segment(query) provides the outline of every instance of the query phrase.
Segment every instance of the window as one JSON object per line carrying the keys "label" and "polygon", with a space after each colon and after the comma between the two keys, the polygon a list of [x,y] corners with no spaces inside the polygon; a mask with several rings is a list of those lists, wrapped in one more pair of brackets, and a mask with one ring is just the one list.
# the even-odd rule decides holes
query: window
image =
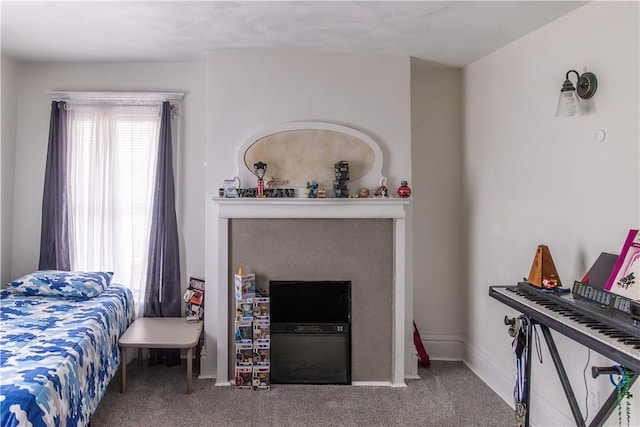
{"label": "window", "polygon": [[150,226],[159,135],[161,104],[155,103],[150,105],[95,103],[69,103],[69,165],[70,257],[72,270],[101,270],[115,272],[113,281],[129,286],[133,293],[139,316],[143,307],[147,265]]}

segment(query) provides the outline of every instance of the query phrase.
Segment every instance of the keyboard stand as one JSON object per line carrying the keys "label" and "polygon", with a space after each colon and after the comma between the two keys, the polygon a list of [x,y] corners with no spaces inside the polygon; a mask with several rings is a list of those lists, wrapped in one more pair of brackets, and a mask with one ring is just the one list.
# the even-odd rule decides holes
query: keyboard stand
{"label": "keyboard stand", "polygon": [[[560,381],[577,427],[586,427],[586,422],[583,417],[559,353],[549,327],[533,319],[529,319],[528,328],[528,336],[532,337],[534,325],[538,325],[542,331],[546,343]],[[613,412],[618,403],[618,394],[617,389],[614,389],[592,420],[588,427],[601,427]],[[531,373],[531,361],[532,351],[530,338],[528,343],[527,354],[527,362],[525,391],[527,411],[523,423],[523,427],[529,427],[530,407]],[[630,386],[632,386],[638,378],[638,372],[631,372]]]}

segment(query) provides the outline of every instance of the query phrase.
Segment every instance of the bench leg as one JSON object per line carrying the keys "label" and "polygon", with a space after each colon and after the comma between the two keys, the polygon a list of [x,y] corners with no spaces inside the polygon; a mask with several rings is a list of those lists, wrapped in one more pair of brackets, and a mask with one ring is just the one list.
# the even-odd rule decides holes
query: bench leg
{"label": "bench leg", "polygon": [[126,359],[126,348],[121,348],[121,393],[125,393],[126,389],[126,364],[127,366]]}
{"label": "bench leg", "polygon": [[192,370],[192,366],[193,348],[189,348],[187,354],[187,394],[191,394],[192,392],[193,385]]}

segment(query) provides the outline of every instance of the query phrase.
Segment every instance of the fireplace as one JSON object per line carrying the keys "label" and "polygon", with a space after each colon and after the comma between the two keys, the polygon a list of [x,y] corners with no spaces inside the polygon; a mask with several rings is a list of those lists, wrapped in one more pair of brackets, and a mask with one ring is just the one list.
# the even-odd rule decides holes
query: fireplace
{"label": "fireplace", "polygon": [[202,361],[201,378],[216,376],[216,385],[228,385],[232,375],[234,355],[232,326],[233,298],[230,286],[232,274],[241,266],[244,272],[256,273],[256,286],[266,291],[270,281],[285,277],[303,280],[352,280],[352,316],[349,330],[351,341],[351,383],[355,385],[404,386],[406,348],[412,344],[405,334],[412,318],[411,305],[406,302],[405,255],[406,251],[404,207],[410,202],[405,199],[279,199],[214,199],[218,226],[213,229],[209,242],[216,242],[218,256],[207,265],[207,277],[213,277],[207,284],[207,306],[216,308],[211,315],[205,317],[205,351]]}
{"label": "fireplace", "polygon": [[351,384],[351,281],[269,281],[269,291],[271,302],[271,383],[306,384]]}

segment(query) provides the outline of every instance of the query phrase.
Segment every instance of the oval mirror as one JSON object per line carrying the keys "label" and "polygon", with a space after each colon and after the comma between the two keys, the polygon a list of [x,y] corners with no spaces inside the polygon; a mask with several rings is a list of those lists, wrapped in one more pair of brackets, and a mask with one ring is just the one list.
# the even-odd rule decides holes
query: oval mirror
{"label": "oval mirror", "polygon": [[314,181],[327,188],[331,188],[335,177],[334,164],[339,161],[349,161],[349,182],[355,181],[368,173],[376,162],[376,156],[372,147],[368,144],[355,136],[335,130],[319,129],[292,129],[269,134],[258,139],[246,149],[244,156],[244,164],[252,174],[254,170],[253,164],[261,161],[267,164],[266,181],[274,179],[276,184],[300,188],[306,187],[307,181]]}

